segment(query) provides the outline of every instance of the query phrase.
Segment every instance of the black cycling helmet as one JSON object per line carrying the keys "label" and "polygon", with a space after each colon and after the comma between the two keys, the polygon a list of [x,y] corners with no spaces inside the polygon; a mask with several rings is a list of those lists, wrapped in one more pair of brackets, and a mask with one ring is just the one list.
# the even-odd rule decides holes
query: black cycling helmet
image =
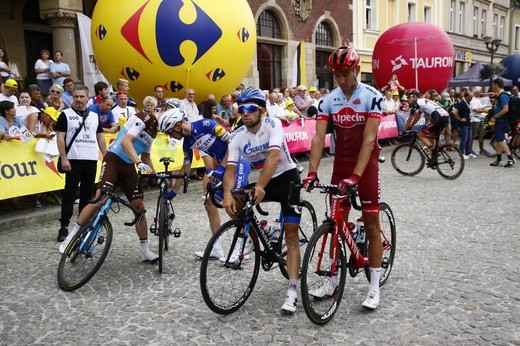
{"label": "black cycling helmet", "polygon": [[329,57],[328,62],[328,66],[330,70],[334,73],[341,72],[347,72],[352,70],[356,68],[359,64],[360,59],[358,54],[356,50],[352,48],[346,47],[339,47],[332,52]]}
{"label": "black cycling helmet", "polygon": [[420,92],[416,89],[409,89],[405,91],[405,95],[408,97],[409,97],[413,95],[417,97],[421,96],[420,95]]}
{"label": "black cycling helmet", "polygon": [[260,89],[255,87],[249,87],[244,90],[240,92],[240,93],[237,97],[237,102],[239,105],[243,103],[251,102],[255,103],[259,106],[262,107],[266,107],[266,97]]}

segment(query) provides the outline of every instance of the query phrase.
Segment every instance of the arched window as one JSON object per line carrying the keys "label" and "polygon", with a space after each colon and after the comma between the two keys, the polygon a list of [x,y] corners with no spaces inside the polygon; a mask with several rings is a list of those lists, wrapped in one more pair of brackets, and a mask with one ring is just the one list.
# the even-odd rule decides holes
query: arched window
{"label": "arched window", "polygon": [[316,58],[315,60],[316,64],[316,74],[318,81],[318,87],[332,89],[333,87],[333,77],[331,73],[328,68],[328,58],[334,47],[332,31],[329,25],[325,21],[318,24],[315,35],[316,51],[315,50]]}
{"label": "arched window", "polygon": [[257,26],[257,35],[259,39],[257,45],[257,53],[259,76],[259,85],[260,89],[265,89],[269,90],[275,87],[281,87],[282,54],[282,50],[283,46],[278,44],[270,43],[268,39],[281,39],[281,30],[277,19],[271,11],[266,10],[261,13],[258,19]]}

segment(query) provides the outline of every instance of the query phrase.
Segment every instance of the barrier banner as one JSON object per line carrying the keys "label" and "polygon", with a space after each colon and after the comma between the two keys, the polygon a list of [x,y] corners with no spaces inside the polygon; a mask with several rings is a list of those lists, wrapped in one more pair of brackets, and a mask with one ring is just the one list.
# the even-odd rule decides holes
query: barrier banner
{"label": "barrier banner", "polygon": [[315,132],[315,120],[311,120],[297,119],[288,124],[282,121],[283,129],[288,148],[291,154],[309,151],[311,146],[311,141],[314,136]]}
{"label": "barrier banner", "polygon": [[[65,179],[65,175],[59,174],[56,167],[57,163],[57,157],[53,158],[47,154],[34,151],[38,139],[34,139],[26,144],[19,140],[0,141],[0,150],[0,200],[15,197],[59,190],[64,189]],[[160,171],[164,170],[164,165],[159,162],[160,158],[167,156],[171,157],[175,160],[173,167],[169,166],[169,170],[179,170],[182,166],[184,157],[182,148],[179,143],[172,145],[166,135],[159,133],[153,143],[151,155],[156,170]],[[192,168],[197,168],[204,167],[204,163],[200,157],[200,152],[196,150],[194,156],[194,160],[192,164]],[[105,138],[108,146],[115,139],[116,134],[105,134]],[[100,152],[99,154],[98,169],[97,174],[99,175],[102,157]]]}
{"label": "barrier banner", "polygon": [[[400,133],[403,129],[408,118],[410,113],[409,111],[403,112],[402,111],[396,113],[396,121],[398,130]],[[413,126],[411,130],[418,131],[419,131],[423,128],[425,124],[425,120],[422,116],[417,123]]]}
{"label": "barrier banner", "polygon": [[398,130],[398,126],[396,120],[396,113],[392,114],[382,115],[381,120],[379,127],[378,135],[378,139],[382,139],[393,138],[397,137],[399,132]]}

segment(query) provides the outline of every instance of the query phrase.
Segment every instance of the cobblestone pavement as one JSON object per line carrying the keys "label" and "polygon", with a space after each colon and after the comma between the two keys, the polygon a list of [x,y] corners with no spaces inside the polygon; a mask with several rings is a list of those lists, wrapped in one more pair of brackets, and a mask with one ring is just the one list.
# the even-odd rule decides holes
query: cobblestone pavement
{"label": "cobblestone pavement", "polygon": [[[443,345],[447,344],[520,345],[520,262],[518,222],[518,168],[489,167],[490,158],[468,159],[463,175],[455,181],[447,181],[428,168],[415,177],[402,177],[393,169],[389,159],[391,148],[384,148],[383,153],[389,161],[381,166],[382,197],[393,209],[397,225],[397,250],[393,273],[382,290],[382,302],[375,312],[366,312],[360,305],[365,295],[367,284],[365,277],[347,278],[344,298],[334,319],[326,326],[316,326],[308,320],[300,304],[295,316],[282,316],[279,311],[284,299],[286,281],[277,269],[260,273],[254,292],[242,308],[229,316],[218,316],[206,307],[199,289],[199,262],[194,259],[192,252],[203,249],[209,236],[208,224],[202,204],[200,182],[192,183],[189,194],[176,197],[176,222],[183,232],[181,237],[172,239],[172,249],[167,253],[165,274],[158,274],[157,267],[140,262],[139,243],[133,230],[122,225],[130,218],[128,210],[110,216],[116,232],[111,250],[101,269],[87,285],[73,292],[64,292],[57,286],[56,273],[59,256],[56,244],[58,207],[47,206],[41,210],[13,216],[1,214],[0,226],[0,345],[57,344],[163,345],[178,344],[196,345],[215,344],[350,344],[377,345],[396,344]],[[315,192],[304,196],[315,205],[320,221],[323,215],[323,196]],[[323,180],[330,175],[332,158],[323,158],[319,173]],[[149,210],[153,210],[155,192],[148,191],[146,200]],[[152,249],[157,247],[157,240],[152,238]]]}

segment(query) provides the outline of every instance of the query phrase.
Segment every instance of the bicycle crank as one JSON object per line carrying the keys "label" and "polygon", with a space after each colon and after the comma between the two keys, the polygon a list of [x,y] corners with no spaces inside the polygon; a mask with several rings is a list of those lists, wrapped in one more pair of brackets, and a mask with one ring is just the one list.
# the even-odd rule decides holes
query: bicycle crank
{"label": "bicycle crank", "polygon": [[170,228],[170,234],[174,235],[173,236],[177,238],[181,236],[181,230],[178,228],[176,228],[172,231]]}

